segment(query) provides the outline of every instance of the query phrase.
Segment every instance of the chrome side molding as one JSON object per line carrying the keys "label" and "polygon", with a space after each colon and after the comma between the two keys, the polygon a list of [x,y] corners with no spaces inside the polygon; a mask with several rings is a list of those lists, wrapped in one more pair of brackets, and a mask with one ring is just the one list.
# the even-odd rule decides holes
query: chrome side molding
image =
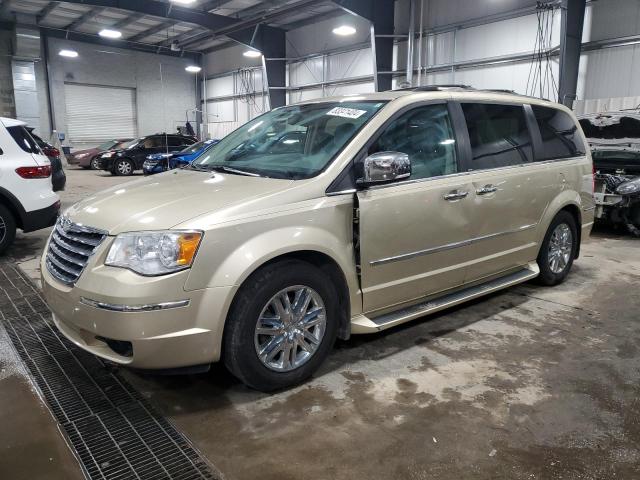
{"label": "chrome side molding", "polygon": [[470,244],[504,235],[517,233],[531,229],[537,226],[537,223],[534,223],[521,226],[516,229],[490,234],[465,240],[417,251],[371,261],[370,266],[377,266],[389,263],[411,259],[419,256],[431,254],[452,249],[470,245]]}
{"label": "chrome side molding", "polygon": [[94,308],[110,311],[131,313],[132,312],[140,312],[165,310],[190,306],[190,300],[185,300],[166,302],[154,304],[133,305],[113,304],[93,300],[82,296],[79,301],[84,305]]}

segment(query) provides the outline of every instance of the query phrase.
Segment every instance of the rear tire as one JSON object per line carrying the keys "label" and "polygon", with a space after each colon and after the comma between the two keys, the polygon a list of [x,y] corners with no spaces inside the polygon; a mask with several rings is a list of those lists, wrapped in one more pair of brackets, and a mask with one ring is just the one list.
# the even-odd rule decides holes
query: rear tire
{"label": "rear tire", "polygon": [[223,343],[223,361],[231,373],[248,386],[264,392],[268,392],[293,386],[300,383],[312,375],[327,357],[335,342],[338,326],[338,297],[330,279],[314,266],[306,262],[294,260],[286,260],[260,269],[245,282],[237,293],[227,318]]}
{"label": "rear tire", "polygon": [[578,237],[576,220],[568,211],[560,211],[554,218],[551,223],[542,243],[537,260],[540,270],[540,274],[536,279],[539,284],[550,286],[558,284],[564,281],[572,266],[577,250],[577,241]]}
{"label": "rear tire", "polygon": [[14,217],[10,210],[0,203],[0,255],[2,255],[14,241],[16,232],[16,222]]}
{"label": "rear tire", "polygon": [[115,162],[114,167],[114,173],[119,176],[128,176],[132,175],[135,169],[133,162],[129,159],[120,159]]}

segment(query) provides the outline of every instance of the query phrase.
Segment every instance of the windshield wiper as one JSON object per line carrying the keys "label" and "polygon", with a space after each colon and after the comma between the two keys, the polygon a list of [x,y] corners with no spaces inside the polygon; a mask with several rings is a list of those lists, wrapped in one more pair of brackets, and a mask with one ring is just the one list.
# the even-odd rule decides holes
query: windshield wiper
{"label": "windshield wiper", "polygon": [[219,165],[214,166],[209,166],[209,170],[219,171],[223,171],[223,172],[235,174],[248,176],[255,177],[260,177],[262,176],[256,173],[225,166]]}

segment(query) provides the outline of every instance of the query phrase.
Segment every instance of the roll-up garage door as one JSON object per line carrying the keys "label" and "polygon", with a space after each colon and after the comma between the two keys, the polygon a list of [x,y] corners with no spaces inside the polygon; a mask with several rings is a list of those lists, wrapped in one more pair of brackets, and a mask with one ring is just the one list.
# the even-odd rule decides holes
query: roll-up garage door
{"label": "roll-up garage door", "polygon": [[76,84],[66,83],[65,87],[67,132],[67,137],[71,145],[96,143],[115,138],[132,138],[137,137],[137,132],[135,98],[135,89]]}

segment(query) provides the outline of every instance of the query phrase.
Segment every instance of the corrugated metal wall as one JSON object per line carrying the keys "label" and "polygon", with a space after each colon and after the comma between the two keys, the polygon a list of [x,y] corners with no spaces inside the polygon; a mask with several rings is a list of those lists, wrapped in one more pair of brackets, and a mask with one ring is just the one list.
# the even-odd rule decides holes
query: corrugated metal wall
{"label": "corrugated metal wall", "polygon": [[[560,41],[560,11],[558,7],[544,19],[546,31],[545,48],[556,48],[555,54],[542,57],[542,62],[532,61],[539,27],[539,17],[534,13],[536,2],[529,0],[511,0],[472,2],[465,0],[424,0],[423,25],[425,33],[422,44],[423,84],[454,83],[467,84],[477,88],[498,88],[554,99],[559,78],[557,49]],[[288,101],[292,103],[320,97],[373,91],[373,68],[368,23],[358,17],[347,15],[287,32],[287,57],[297,59],[288,64]],[[604,104],[631,105],[640,93],[640,44],[589,51],[582,55],[576,109],[601,108]],[[640,34],[640,0],[598,0],[587,5],[583,42],[588,42]],[[255,115],[258,111],[245,108],[238,99],[222,99],[211,104],[223,120],[236,124]],[[224,52],[216,52],[207,61],[209,74],[231,64],[247,63],[237,46]],[[402,74],[406,64],[406,41],[396,43],[394,57],[394,87],[405,80]],[[399,34],[408,32],[409,0],[397,0],[396,5],[396,29]],[[236,94],[229,79],[209,84],[208,98]],[[343,23],[355,25],[358,33],[352,37],[337,37],[331,33],[331,28]],[[535,68],[544,79],[532,82]],[[418,45],[415,46],[414,68],[418,67]],[[223,133],[228,127],[217,126],[215,132]],[[419,83],[417,73],[412,80],[414,85]],[[416,32],[420,22],[416,19]]]}

